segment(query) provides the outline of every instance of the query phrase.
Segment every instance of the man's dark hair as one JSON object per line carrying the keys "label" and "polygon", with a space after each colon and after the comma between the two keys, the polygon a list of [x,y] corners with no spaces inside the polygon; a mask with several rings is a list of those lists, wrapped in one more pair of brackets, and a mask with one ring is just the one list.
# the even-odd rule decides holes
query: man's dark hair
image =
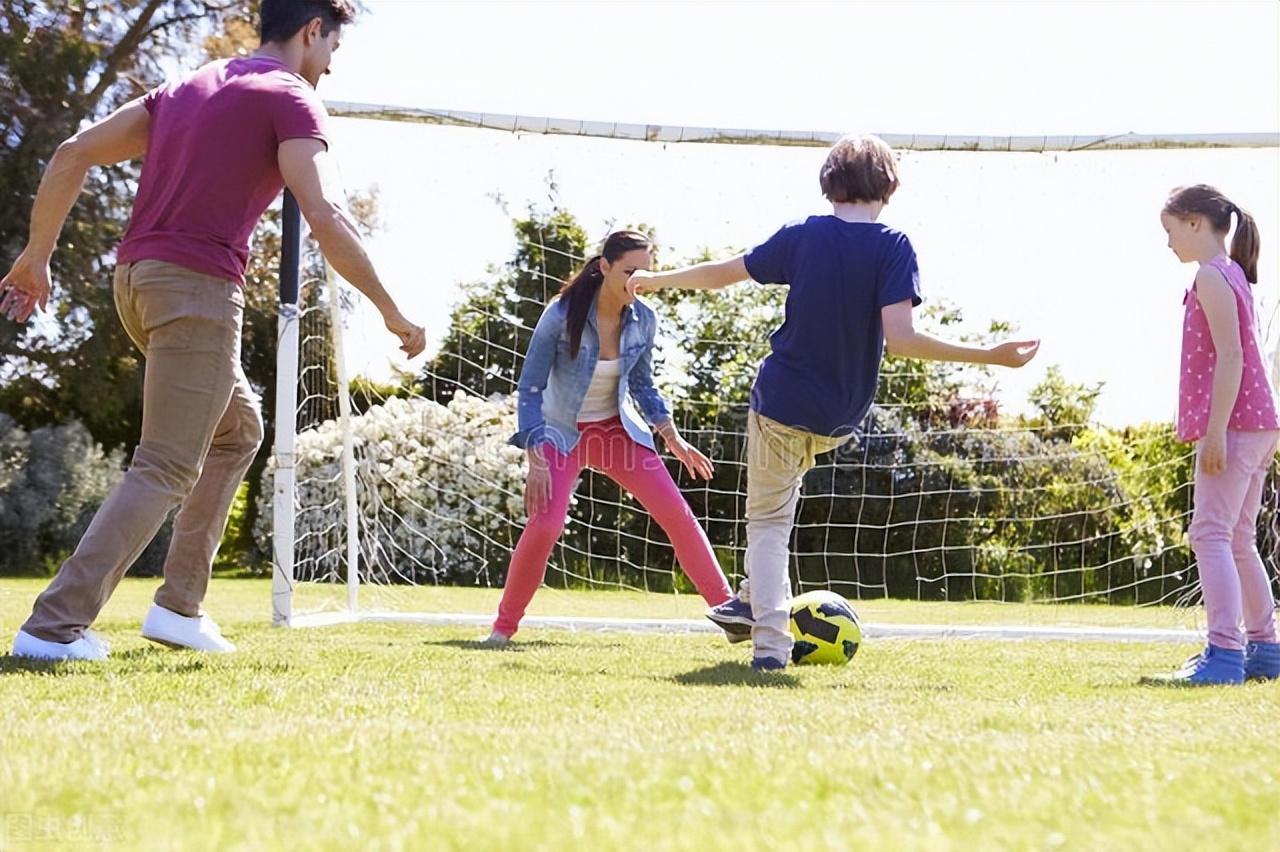
{"label": "man's dark hair", "polygon": [[262,43],[286,43],[312,20],[318,18],[322,19],[322,35],[327,36],[334,28],[351,23],[355,19],[356,10],[351,0],[262,0],[259,12],[259,35]]}

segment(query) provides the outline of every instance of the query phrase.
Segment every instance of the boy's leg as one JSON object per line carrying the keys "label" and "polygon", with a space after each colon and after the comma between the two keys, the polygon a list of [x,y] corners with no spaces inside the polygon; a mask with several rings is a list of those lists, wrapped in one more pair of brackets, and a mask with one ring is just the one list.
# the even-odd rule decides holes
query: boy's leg
{"label": "boy's leg", "polygon": [[1242,447],[1241,433],[1228,430],[1226,469],[1210,476],[1201,472],[1197,461],[1195,477],[1193,517],[1188,532],[1189,545],[1196,555],[1206,614],[1209,644],[1225,650],[1239,651],[1244,647],[1239,623],[1242,615],[1241,584],[1233,551],[1233,539],[1253,477],[1255,464],[1247,455],[1247,439]]}
{"label": "boy's leg", "polygon": [[813,465],[810,434],[782,425],[751,410],[748,415],[747,462],[747,547],[745,565],[755,625],[752,632],[755,655],[789,663],[793,639],[790,632],[788,602],[791,595],[789,579],[789,543],[803,475]]}
{"label": "boy's leg", "polygon": [[235,384],[235,370],[228,354],[238,345],[243,298],[238,285],[171,264],[147,261],[119,267],[115,279],[116,302],[125,328],[145,352],[142,437],[126,475],[104,501],[72,555],[64,563],[48,588],[38,597],[23,630],[42,640],[64,643],[74,641],[93,622],[128,568],[151,540],[171,510],[187,497],[199,476],[201,466]]}
{"label": "boy's leg", "polygon": [[1272,592],[1270,578],[1257,550],[1257,523],[1266,476],[1275,450],[1277,432],[1257,432],[1253,433],[1239,433],[1242,461],[1252,461],[1254,466],[1243,500],[1239,518],[1232,535],[1232,552],[1240,583],[1243,621],[1247,642],[1275,643],[1277,639],[1274,617],[1275,602]]}
{"label": "boy's leg", "polygon": [[552,483],[552,493],[547,506],[530,517],[512,554],[496,619],[493,626],[493,631],[509,638],[515,634],[530,602],[544,578],[548,559],[556,541],[563,530],[569,503],[578,478],[583,468],[580,452],[581,443],[567,456],[557,451],[548,443],[542,447],[550,467]]}
{"label": "boy's leg", "polygon": [[619,422],[608,430],[608,448],[599,468],[637,499],[669,537],[679,563],[709,606],[715,606],[731,599],[733,595],[704,530],[697,520],[660,456],[649,448],[634,442]]}

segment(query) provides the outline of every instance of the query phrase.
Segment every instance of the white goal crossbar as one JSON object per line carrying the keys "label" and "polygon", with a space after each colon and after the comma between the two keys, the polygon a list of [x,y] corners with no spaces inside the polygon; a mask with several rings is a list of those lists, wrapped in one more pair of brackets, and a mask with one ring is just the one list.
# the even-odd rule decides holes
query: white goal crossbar
{"label": "white goal crossbar", "polygon": [[[332,116],[499,130],[514,133],[578,136],[650,142],[738,144],[809,147],[828,147],[845,135],[839,132],[740,129],[689,127],[511,115],[332,101],[325,101],[326,108]],[[1181,149],[1190,148],[1261,148],[1280,147],[1280,133],[1145,134],[1129,132],[1116,134],[1088,135],[1031,135],[1013,136],[877,133],[893,149],[924,151],[1048,152],[1057,151]]]}

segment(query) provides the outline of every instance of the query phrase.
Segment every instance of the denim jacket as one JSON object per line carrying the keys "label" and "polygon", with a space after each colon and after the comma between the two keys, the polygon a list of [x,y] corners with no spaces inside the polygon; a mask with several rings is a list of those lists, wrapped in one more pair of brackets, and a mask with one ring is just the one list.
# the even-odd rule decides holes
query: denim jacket
{"label": "denim jacket", "polygon": [[[533,333],[518,382],[518,430],[509,443],[528,449],[548,443],[567,455],[581,438],[576,421],[599,358],[600,347],[595,304],[590,312],[582,334],[577,359],[571,357],[565,304],[558,298],[547,306]],[[633,440],[651,449],[656,448],[649,426],[661,424],[671,417],[670,409],[653,384],[652,353],[656,329],[656,315],[649,305],[638,298],[623,311],[620,340],[619,412],[624,428]]]}

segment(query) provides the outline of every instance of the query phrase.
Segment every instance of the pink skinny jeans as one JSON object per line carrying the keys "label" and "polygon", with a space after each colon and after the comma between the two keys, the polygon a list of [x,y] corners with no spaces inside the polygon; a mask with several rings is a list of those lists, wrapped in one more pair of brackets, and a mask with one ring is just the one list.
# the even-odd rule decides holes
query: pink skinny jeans
{"label": "pink skinny jeans", "polygon": [[1228,430],[1225,471],[1207,476],[1196,465],[1193,516],[1188,533],[1191,548],[1196,555],[1205,607],[1209,643],[1227,650],[1241,650],[1244,641],[1277,642],[1273,616],[1275,604],[1268,575],[1257,549],[1257,521],[1266,474],[1280,433],[1273,431],[1251,432]]}
{"label": "pink skinny jeans", "polygon": [[584,467],[604,473],[632,494],[659,524],[671,541],[678,561],[708,605],[717,606],[733,597],[728,582],[716,560],[708,539],[658,454],[630,438],[618,417],[603,421],[580,424],[581,438],[567,456],[546,444],[543,449],[551,469],[552,492],[549,504],[530,518],[514,550],[493,629],[507,636],[514,635],[532,597],[544,579],[548,558],[564,527],[572,491]]}

